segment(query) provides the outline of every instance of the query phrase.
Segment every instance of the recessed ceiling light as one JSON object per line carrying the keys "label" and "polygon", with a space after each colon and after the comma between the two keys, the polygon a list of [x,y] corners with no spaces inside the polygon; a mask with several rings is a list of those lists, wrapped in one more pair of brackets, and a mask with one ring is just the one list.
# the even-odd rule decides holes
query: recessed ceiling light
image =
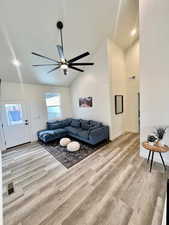
{"label": "recessed ceiling light", "polygon": [[133,29],[130,34],[131,36],[135,36],[137,32],[137,30],[135,29]]}
{"label": "recessed ceiling light", "polygon": [[16,59],[14,59],[12,62],[14,66],[18,67],[22,64]]}

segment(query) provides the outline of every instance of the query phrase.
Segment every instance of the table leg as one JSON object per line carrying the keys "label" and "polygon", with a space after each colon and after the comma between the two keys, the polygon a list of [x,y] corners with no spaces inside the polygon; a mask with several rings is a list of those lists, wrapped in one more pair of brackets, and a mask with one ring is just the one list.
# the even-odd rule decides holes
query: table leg
{"label": "table leg", "polygon": [[152,155],[150,167],[150,173],[152,169],[153,160],[154,156],[154,152],[152,152]]}
{"label": "table leg", "polygon": [[148,160],[147,158],[147,163],[149,163],[149,160],[151,155],[151,151],[149,151]]}
{"label": "table leg", "polygon": [[163,165],[165,170],[166,170],[166,167],[161,153],[159,152]]}

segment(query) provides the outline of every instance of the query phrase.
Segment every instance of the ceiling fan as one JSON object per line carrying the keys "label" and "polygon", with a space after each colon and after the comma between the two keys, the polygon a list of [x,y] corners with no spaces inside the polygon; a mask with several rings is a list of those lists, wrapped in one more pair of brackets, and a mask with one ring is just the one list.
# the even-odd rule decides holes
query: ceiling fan
{"label": "ceiling fan", "polygon": [[91,54],[88,52],[86,52],[69,60],[66,59],[64,55],[63,34],[62,36],[63,23],[60,21],[58,21],[57,24],[57,28],[59,29],[60,33],[61,41],[61,45],[57,45],[57,49],[59,57],[59,60],[53,59],[37,53],[36,52],[32,52],[33,55],[38,56],[42,58],[46,59],[53,62],[54,63],[47,64],[31,65],[35,67],[44,66],[51,66],[55,67],[51,70],[47,72],[50,73],[60,68],[63,70],[65,76],[66,75],[68,74],[68,68],[81,72],[83,72],[85,71],[81,69],[76,66],[91,66],[95,64],[93,63],[87,63],[89,62],[83,63],[77,63],[76,61],[89,55]]}

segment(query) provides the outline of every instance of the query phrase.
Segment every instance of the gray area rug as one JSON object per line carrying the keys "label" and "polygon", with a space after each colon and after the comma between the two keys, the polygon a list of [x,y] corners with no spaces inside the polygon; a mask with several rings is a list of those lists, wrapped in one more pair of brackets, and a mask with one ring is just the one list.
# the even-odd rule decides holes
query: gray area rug
{"label": "gray area rug", "polygon": [[[67,168],[69,168],[76,164],[87,157],[88,156],[102,147],[106,144],[107,144],[107,140],[105,143],[105,141],[101,143],[96,146],[92,146],[78,141],[79,142],[81,146],[79,151],[73,152],[69,152],[66,147],[63,147],[59,145],[59,141],[57,141],[47,144],[45,144],[40,142],[40,144],[44,146],[47,151],[52,155],[61,163]],[[75,141],[77,140],[72,140],[72,139],[70,140]]]}

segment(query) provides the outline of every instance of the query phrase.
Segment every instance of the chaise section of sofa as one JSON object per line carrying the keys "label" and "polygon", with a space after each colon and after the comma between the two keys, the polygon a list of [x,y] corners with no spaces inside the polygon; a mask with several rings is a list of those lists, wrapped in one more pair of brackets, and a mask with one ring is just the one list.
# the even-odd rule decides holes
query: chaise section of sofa
{"label": "chaise section of sofa", "polygon": [[38,131],[37,136],[38,134],[38,139],[46,143],[53,141],[54,141],[63,137],[72,137],[76,139],[87,143],[93,145],[95,145],[105,140],[109,140],[109,127],[104,125],[100,122],[89,120],[75,119],[69,118],[67,119],[58,121],[48,122],[47,123],[47,128],[44,130]]}

